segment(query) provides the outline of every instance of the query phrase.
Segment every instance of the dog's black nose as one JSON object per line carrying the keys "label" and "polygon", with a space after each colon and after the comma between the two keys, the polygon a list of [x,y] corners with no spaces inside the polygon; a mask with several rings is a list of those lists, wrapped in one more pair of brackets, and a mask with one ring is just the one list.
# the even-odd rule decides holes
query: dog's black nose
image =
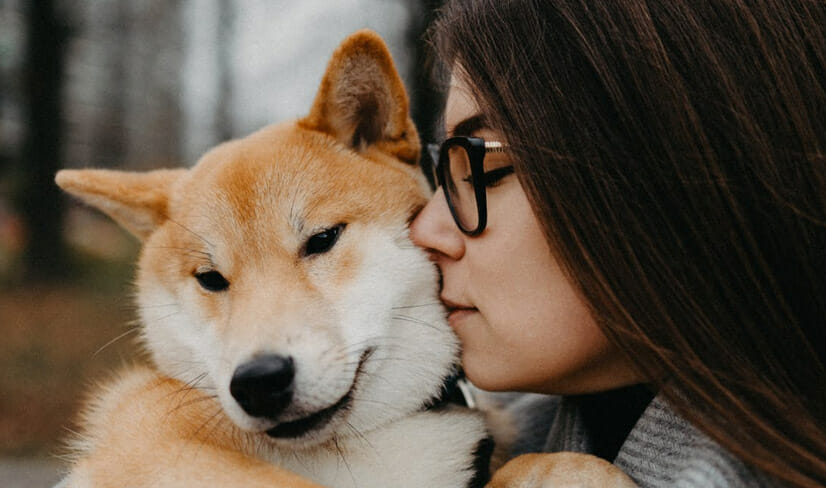
{"label": "dog's black nose", "polygon": [[291,401],[293,390],[292,385],[295,374],[295,370],[292,358],[278,355],[267,355],[258,357],[240,366],[235,370],[230,385],[230,392],[245,412],[251,416],[273,418],[285,408]]}

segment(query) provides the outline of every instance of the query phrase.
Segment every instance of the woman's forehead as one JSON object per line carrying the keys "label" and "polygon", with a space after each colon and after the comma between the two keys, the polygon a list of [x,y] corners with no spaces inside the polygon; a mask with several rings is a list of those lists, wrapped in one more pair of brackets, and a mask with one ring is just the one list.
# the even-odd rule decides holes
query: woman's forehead
{"label": "woman's forehead", "polygon": [[503,138],[501,133],[491,129],[488,120],[482,112],[478,102],[472,90],[464,80],[463,76],[455,68],[452,72],[445,109],[445,118],[444,125],[447,137],[458,136],[474,136],[494,140]]}
{"label": "woman's forehead", "polygon": [[469,88],[456,73],[455,69],[451,77],[445,109],[445,127],[449,136],[454,134],[455,127],[465,120],[478,115],[479,109],[478,105]]}

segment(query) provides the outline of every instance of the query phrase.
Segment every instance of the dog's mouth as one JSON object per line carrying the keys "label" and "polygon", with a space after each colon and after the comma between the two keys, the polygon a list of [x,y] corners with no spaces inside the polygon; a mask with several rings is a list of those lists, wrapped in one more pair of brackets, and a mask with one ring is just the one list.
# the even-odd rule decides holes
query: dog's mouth
{"label": "dog's mouth", "polygon": [[326,426],[339,412],[347,409],[350,405],[365,363],[375,350],[374,348],[368,348],[362,353],[351,385],[347,392],[337,401],[332,405],[307,416],[296,420],[281,423],[266,431],[267,436],[281,439],[298,438],[303,436],[310,432],[319,430]]}

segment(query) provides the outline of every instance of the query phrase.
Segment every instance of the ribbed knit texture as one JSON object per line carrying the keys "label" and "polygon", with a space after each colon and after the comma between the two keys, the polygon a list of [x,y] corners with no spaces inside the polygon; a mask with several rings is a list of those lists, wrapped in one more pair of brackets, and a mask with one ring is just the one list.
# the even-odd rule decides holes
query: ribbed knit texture
{"label": "ribbed knit texture", "polygon": [[[642,488],[724,488],[778,487],[782,485],[746,465],[671,410],[663,399],[656,397],[645,409],[621,446],[614,462]],[[512,456],[527,452],[545,452],[568,451],[592,453],[594,436],[599,432],[590,432],[576,404],[563,397],[544,396],[531,394],[508,398],[508,410],[515,416],[521,434],[512,448]]]}

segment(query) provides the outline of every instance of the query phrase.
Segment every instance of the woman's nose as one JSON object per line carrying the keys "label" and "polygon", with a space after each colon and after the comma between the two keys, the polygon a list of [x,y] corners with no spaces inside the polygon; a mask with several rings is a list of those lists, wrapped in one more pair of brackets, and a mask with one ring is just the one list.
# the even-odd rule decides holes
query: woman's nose
{"label": "woman's nose", "polygon": [[452,217],[442,190],[438,188],[427,204],[416,217],[411,225],[410,232],[411,238],[415,244],[431,252],[456,260],[461,258],[464,252],[464,244],[463,235],[456,225]]}

